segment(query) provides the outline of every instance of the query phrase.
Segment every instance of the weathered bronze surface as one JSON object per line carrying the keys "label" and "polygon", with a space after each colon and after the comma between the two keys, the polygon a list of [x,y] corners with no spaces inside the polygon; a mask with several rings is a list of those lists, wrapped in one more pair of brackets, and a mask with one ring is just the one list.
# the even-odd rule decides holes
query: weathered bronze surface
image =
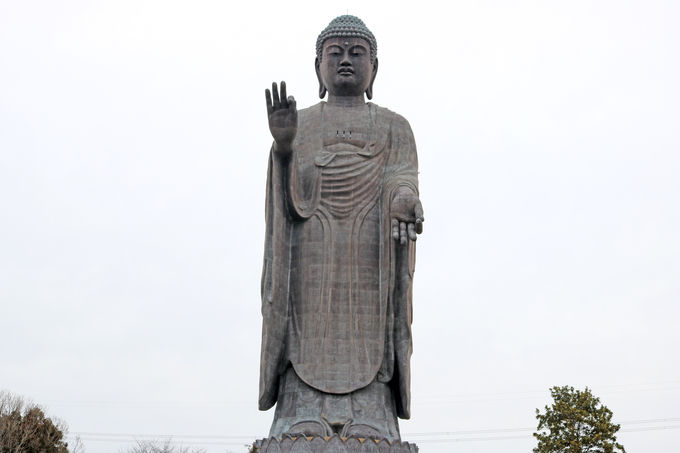
{"label": "weathered bronze surface", "polygon": [[267,185],[265,254],[262,281],[262,308],[263,320],[259,406],[262,411],[278,404],[269,436],[279,440],[294,436],[385,439],[390,442],[400,441],[397,419],[410,417],[411,296],[417,234],[422,231],[423,211],[419,200],[416,146],[409,124],[402,116],[364,100],[371,99],[378,67],[377,44],[371,32],[355,16],[341,16],[333,20],[318,38],[316,66],[320,97],[329,99],[298,112],[294,98],[288,95],[285,81],[265,91],[269,124],[274,141],[270,154]]}
{"label": "weathered bronze surface", "polygon": [[390,442],[386,440],[376,440],[364,438],[342,438],[335,435],[327,438],[317,437],[286,437],[282,439],[271,438],[267,439],[262,439],[254,443],[259,453],[418,453],[418,448],[415,444],[404,442]]}

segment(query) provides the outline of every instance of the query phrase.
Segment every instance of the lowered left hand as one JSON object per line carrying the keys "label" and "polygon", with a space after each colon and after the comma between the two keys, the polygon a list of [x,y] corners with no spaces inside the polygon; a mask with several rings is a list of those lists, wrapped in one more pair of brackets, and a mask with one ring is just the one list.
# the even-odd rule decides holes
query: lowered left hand
{"label": "lowered left hand", "polygon": [[417,195],[409,187],[400,187],[396,192],[392,199],[390,209],[392,232],[392,238],[399,241],[402,244],[406,244],[408,240],[417,241],[417,234],[422,233],[424,217],[422,205]]}

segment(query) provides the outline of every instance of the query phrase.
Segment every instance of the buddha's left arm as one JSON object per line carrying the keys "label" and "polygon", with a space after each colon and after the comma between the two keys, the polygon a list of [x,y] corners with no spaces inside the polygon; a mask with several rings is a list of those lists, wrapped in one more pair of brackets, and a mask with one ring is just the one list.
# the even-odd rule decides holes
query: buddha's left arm
{"label": "buddha's left arm", "polygon": [[391,124],[389,153],[385,176],[385,189],[389,191],[392,237],[404,245],[409,239],[415,241],[418,234],[422,232],[423,212],[422,205],[419,199],[418,184],[418,165],[415,141],[409,123],[402,117],[396,114]]}

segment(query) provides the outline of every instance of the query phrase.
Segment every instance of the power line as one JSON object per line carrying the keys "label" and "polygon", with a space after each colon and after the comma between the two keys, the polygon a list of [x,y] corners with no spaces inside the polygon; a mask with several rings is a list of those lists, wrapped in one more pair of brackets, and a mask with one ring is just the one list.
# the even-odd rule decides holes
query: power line
{"label": "power line", "polygon": [[481,437],[459,438],[452,438],[448,439],[444,438],[424,439],[420,439],[416,442],[421,443],[450,443],[461,442],[484,441],[511,440],[512,439],[532,439],[528,436],[501,436],[499,437]]}
{"label": "power line", "polygon": [[[414,403],[425,405],[434,405],[481,402],[508,401],[522,399],[520,400],[543,399],[549,396],[545,390],[528,390],[526,391],[519,391],[488,393],[476,393],[441,395],[423,396],[413,399]],[[674,380],[650,383],[628,384],[602,385],[588,386],[590,388],[598,388],[598,395],[607,395],[623,393],[640,392],[648,392],[670,390],[680,390],[680,381]]]}
{"label": "power line", "polygon": [[[501,436],[499,437],[483,437],[461,438],[442,438],[420,439],[416,442],[421,443],[436,443],[459,442],[499,440],[520,439],[528,439],[530,436]],[[199,440],[190,442],[193,445],[216,445],[220,446],[237,445],[246,445],[251,443],[255,440],[262,437],[255,436],[241,441],[207,441]],[[91,438],[78,436],[82,441],[107,442],[133,442],[137,440],[155,440],[153,439],[127,438],[119,437],[95,437]],[[175,438],[162,438],[173,441]]]}
{"label": "power line", "polygon": [[[251,444],[255,438],[251,439],[238,442],[234,441],[224,441],[220,442],[214,441],[192,441],[190,445],[207,445],[228,446],[232,446],[239,445],[239,446]],[[138,440],[158,440],[156,439],[144,439],[134,438],[130,439],[122,438],[113,438],[97,437],[95,438],[79,437],[81,441],[94,442],[110,442],[117,443],[130,442],[134,442]],[[182,445],[182,442],[175,442],[181,445]],[[174,439],[166,439],[172,441]],[[72,438],[75,436],[71,436]]]}
{"label": "power line", "polygon": [[[464,430],[441,432],[427,432],[405,433],[404,435],[409,437],[432,436],[450,436],[472,434],[488,434],[513,432],[534,431],[535,427],[525,427],[523,428],[504,428],[490,429],[468,430]],[[618,423],[623,426],[626,431],[631,431],[631,429],[626,429],[624,425],[670,422],[676,422],[680,421],[680,418],[658,418],[654,419],[644,419],[623,421]],[[632,428],[636,430],[640,428]]]}
{"label": "power line", "polygon": [[471,430],[459,431],[437,432],[406,433],[403,435],[406,437],[413,437],[436,436],[453,436],[457,435],[478,434],[491,434],[498,433],[515,432],[530,431],[535,428],[501,428],[499,429],[493,429]]}
{"label": "power line", "polygon": [[646,419],[640,420],[622,421],[618,423],[622,425],[635,424],[655,423],[666,422],[675,422],[680,421],[680,418],[659,418],[657,419]]}
{"label": "power line", "polygon": [[[523,436],[518,435],[516,436],[468,437],[462,438],[442,438],[420,439],[416,441],[419,443],[451,443],[462,442],[485,441],[510,440],[519,439],[533,440],[532,436],[523,435]],[[631,432],[654,431],[661,430],[680,429],[680,425],[670,425],[668,426],[650,427],[636,428],[628,430],[622,430],[622,432]]]}
{"label": "power line", "polygon": [[69,434],[80,436],[100,436],[111,437],[134,438],[154,438],[201,439],[229,439],[258,438],[263,436],[254,436],[242,435],[238,436],[222,435],[189,435],[167,434],[152,434],[130,433],[115,433],[93,432],[73,432]]}
{"label": "power line", "polygon": [[[245,445],[263,436],[253,435],[183,434],[154,434],[132,433],[82,432],[71,432],[69,437],[79,437],[85,441],[108,442],[127,442],[139,440],[151,440],[160,439],[180,442],[189,441],[194,444],[205,445]],[[529,434],[536,428],[530,427],[521,428],[504,428],[431,432],[405,433],[403,437],[418,438],[416,442],[427,443],[465,442],[498,440],[527,439],[531,438]],[[675,424],[658,426],[645,426],[629,428],[625,425],[636,425],[654,423],[671,423],[680,422],[680,416],[670,418],[663,418],[632,420],[621,422],[622,428],[620,432],[625,433],[680,429],[680,425]],[[513,433],[525,432],[525,435],[493,436],[496,434]],[[475,437],[455,437],[467,435],[478,435]]]}
{"label": "power line", "polygon": [[680,429],[680,425],[670,425],[668,426],[646,427],[637,428],[629,429],[622,429],[621,432],[633,432],[652,431],[661,430]]}
{"label": "power line", "polygon": [[251,406],[255,407],[255,403],[243,401],[126,401],[46,401],[44,405],[62,407],[102,407],[102,406],[123,408],[134,407],[154,408],[155,407],[161,408],[172,407],[207,407],[226,408],[236,406]]}

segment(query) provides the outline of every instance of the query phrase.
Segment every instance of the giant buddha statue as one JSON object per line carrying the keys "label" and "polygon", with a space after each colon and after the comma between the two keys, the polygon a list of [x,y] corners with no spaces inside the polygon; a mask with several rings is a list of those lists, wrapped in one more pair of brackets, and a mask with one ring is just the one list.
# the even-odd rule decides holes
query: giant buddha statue
{"label": "giant buddha statue", "polygon": [[400,440],[397,418],[410,418],[410,374],[412,302],[412,285],[417,234],[422,233],[423,211],[418,195],[418,175],[416,147],[411,129],[404,117],[370,102],[378,68],[377,43],[373,34],[358,17],[346,15],[335,18],[319,35],[316,45],[316,67],[321,103],[298,111],[293,96],[288,96],[285,81],[265,91],[269,126],[274,141],[270,153],[267,183],[265,252],[261,291],[263,323],[259,396],[259,409],[266,410],[277,404],[269,437],[302,436]]}

